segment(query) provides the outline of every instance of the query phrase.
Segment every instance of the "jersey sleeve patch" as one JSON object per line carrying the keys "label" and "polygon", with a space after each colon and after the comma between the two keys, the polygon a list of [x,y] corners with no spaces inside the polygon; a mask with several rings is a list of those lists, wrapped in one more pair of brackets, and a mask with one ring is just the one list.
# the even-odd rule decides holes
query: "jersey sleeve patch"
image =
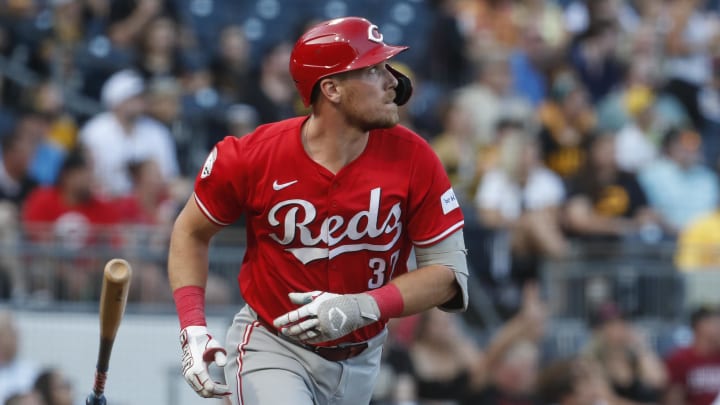
{"label": "jersey sleeve patch", "polygon": [[442,208],[443,214],[447,214],[452,211],[459,208],[459,204],[453,189],[451,186],[446,192],[441,195],[440,200]]}

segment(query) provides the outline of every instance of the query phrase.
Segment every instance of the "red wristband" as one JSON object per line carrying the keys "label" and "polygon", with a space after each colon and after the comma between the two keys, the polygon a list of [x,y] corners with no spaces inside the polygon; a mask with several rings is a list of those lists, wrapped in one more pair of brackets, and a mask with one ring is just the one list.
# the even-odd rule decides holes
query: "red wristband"
{"label": "red wristband", "polygon": [[382,319],[388,319],[401,316],[404,308],[404,301],[401,293],[395,284],[390,283],[378,289],[367,291],[368,294],[375,299]]}
{"label": "red wristband", "polygon": [[203,287],[189,285],[176,289],[173,293],[176,308],[180,322],[181,329],[191,326],[206,326],[205,311],[205,291]]}

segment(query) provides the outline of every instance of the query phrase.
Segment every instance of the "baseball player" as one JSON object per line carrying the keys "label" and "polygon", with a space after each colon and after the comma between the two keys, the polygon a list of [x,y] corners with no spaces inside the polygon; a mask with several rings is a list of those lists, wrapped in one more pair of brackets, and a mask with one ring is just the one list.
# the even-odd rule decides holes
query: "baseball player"
{"label": "baseball player", "polygon": [[[398,125],[398,109],[411,95],[411,81],[386,63],[408,47],[386,45],[377,26],[363,18],[351,17],[322,22],[307,31],[294,45],[289,68],[304,103],[312,108],[310,115],[261,126],[242,138],[227,137],[214,147],[197,177],[194,192],[174,225],[169,255],[169,275],[180,320],[183,373],[190,385],[203,397],[230,396],[232,404],[368,404],[378,373],[387,319],[413,314],[439,305],[444,310],[464,310],[467,305],[467,268],[462,230],[464,218],[443,167],[426,142],[410,130]],[[215,232],[233,222],[244,212],[247,218],[247,251],[237,280],[246,305],[234,318],[223,348],[206,327],[204,311],[204,288],[208,272],[208,245]],[[225,369],[226,385],[212,380],[207,371],[212,362]],[[407,260],[414,246],[418,268],[408,273]]]}

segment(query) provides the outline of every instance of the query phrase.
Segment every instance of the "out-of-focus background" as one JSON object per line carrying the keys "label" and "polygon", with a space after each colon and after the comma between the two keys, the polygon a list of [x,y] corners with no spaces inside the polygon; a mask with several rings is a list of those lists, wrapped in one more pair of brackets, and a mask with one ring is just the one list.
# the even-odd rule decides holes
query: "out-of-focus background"
{"label": "out-of-focus background", "polygon": [[[710,404],[720,391],[720,109],[720,1],[709,0],[0,0],[0,404],[80,405],[91,386],[98,340],[97,308],[102,267],[112,256],[128,259],[135,269],[128,310],[113,352],[107,392],[111,405],[204,404],[181,379],[178,327],[165,274],[166,252],[173,219],[191,192],[194,178],[213,144],[227,135],[242,136],[260,124],[305,113],[286,68],[294,40],[313,22],[348,15],[362,15],[378,25],[387,43],[411,46],[392,63],[412,78],[416,89],[408,105],[401,108],[402,122],[429,141],[445,165],[466,216],[465,234],[471,270],[469,311],[462,315],[439,312],[393,321],[374,404]],[[232,316],[243,304],[235,280],[244,251],[243,222],[226,228],[213,242],[208,297],[210,328],[221,339]]]}

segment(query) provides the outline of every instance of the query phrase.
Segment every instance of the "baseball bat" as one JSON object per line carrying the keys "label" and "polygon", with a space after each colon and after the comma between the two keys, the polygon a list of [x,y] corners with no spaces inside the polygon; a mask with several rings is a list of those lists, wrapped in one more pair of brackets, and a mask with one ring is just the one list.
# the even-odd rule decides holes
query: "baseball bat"
{"label": "baseball bat", "polygon": [[107,262],[104,268],[99,312],[100,322],[100,341],[93,389],[86,401],[86,405],[106,405],[106,399],[104,395],[104,391],[111,352],[116,335],[126,307],[132,269],[127,261],[115,258]]}

